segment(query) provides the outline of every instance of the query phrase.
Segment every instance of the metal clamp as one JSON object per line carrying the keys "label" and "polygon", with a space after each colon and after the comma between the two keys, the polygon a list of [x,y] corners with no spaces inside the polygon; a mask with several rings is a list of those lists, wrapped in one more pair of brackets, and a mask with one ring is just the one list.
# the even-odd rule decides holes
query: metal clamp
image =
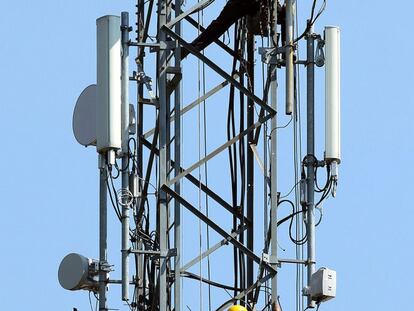
{"label": "metal clamp", "polygon": [[160,253],[160,257],[163,257],[168,258],[177,256],[177,250],[176,248],[172,248]]}
{"label": "metal clamp", "polygon": [[108,273],[114,271],[113,266],[114,265],[110,265],[107,261],[102,261],[100,262],[99,263],[99,270],[100,272],[104,272]]}
{"label": "metal clamp", "polygon": [[323,160],[318,160],[315,155],[311,154],[307,154],[304,158],[302,162],[305,167],[311,166],[316,167],[324,167],[326,164],[327,163]]}
{"label": "metal clamp", "polygon": [[280,54],[284,52],[279,48],[264,48],[260,47],[258,50],[259,53],[262,57],[262,62],[266,64],[279,65],[281,61],[281,60],[279,57]]}
{"label": "metal clamp", "polygon": [[262,253],[262,261],[267,264],[272,265],[277,265],[279,268],[281,265],[279,261],[275,255],[270,255],[266,253]]}
{"label": "metal clamp", "polygon": [[144,250],[132,249],[126,250],[130,253],[145,255],[148,255],[156,257],[164,258],[168,258],[177,256],[177,249],[175,248],[173,248],[162,252],[160,251],[148,250]]}
{"label": "metal clamp", "polygon": [[315,57],[315,65],[318,67],[322,67],[325,63],[325,57],[323,48],[325,44],[325,41],[319,36],[317,40],[317,45]]}

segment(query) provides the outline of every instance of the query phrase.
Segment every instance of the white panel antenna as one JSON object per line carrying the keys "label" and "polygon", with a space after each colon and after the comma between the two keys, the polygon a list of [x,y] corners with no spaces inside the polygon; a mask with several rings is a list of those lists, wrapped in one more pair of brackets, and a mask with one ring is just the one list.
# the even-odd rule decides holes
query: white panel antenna
{"label": "white panel antenna", "polygon": [[339,164],[341,159],[340,132],[340,29],[336,26],[325,26],[325,48],[326,60],[325,67],[326,73],[325,77],[326,81],[325,90],[326,109],[325,142],[325,160],[329,163],[335,161]]}
{"label": "white panel antenna", "polygon": [[109,15],[97,19],[97,114],[97,151],[101,153],[107,151],[121,148],[121,44],[120,17]]}

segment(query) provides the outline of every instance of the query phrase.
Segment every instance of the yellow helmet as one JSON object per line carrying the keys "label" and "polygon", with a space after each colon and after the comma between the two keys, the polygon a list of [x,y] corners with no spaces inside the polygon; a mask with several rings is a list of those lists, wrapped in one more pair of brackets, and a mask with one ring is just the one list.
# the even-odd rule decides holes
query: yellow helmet
{"label": "yellow helmet", "polygon": [[248,310],[244,307],[239,305],[234,305],[227,310],[229,311],[246,311]]}

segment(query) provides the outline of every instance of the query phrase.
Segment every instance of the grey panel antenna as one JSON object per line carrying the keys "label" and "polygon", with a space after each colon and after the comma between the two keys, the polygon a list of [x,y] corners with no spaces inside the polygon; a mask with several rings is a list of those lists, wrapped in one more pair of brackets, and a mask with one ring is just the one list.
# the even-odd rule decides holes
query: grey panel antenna
{"label": "grey panel antenna", "polygon": [[79,144],[86,146],[95,146],[97,137],[96,130],[96,117],[97,95],[97,86],[93,84],[84,89],[77,100],[73,115],[72,126],[74,135]]}

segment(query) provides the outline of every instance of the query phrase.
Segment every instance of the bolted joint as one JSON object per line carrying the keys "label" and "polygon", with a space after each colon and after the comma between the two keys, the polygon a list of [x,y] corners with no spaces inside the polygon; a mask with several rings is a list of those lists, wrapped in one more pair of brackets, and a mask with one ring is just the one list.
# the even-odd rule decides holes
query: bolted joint
{"label": "bolted joint", "polygon": [[114,265],[110,265],[107,261],[103,261],[99,262],[99,271],[102,272],[108,273],[114,271],[113,266]]}
{"label": "bolted joint", "polygon": [[171,248],[173,249],[164,250],[166,251],[161,251],[159,255],[160,258],[168,258],[177,256],[177,249],[175,248]]}
{"label": "bolted joint", "polygon": [[305,156],[302,162],[303,166],[307,167],[311,166],[316,167],[324,167],[326,164],[327,163],[323,160],[318,160],[315,155],[311,154],[309,154]]}
{"label": "bolted joint", "polygon": [[[126,31],[130,32],[133,31],[133,27],[131,26],[121,25],[120,28],[121,31]],[[129,40],[128,43],[130,42]]]}

